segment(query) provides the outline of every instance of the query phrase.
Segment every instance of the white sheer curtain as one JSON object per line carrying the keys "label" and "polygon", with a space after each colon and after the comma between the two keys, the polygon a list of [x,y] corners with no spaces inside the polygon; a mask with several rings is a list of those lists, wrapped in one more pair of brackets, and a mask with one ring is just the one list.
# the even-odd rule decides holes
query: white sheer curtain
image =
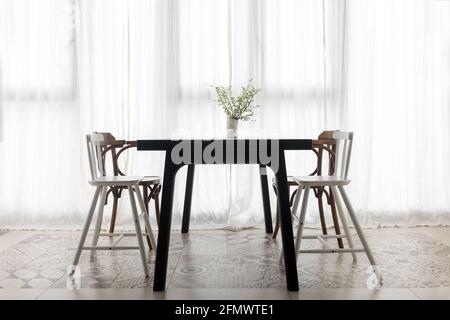
{"label": "white sheer curtain", "polygon": [[450,189],[447,181],[450,174],[448,162],[450,155],[450,2],[429,0],[363,1],[349,1],[347,6],[346,71],[346,100],[343,104],[343,126],[356,131],[355,153],[351,171],[355,181],[351,189],[355,204],[367,223],[450,223]]}
{"label": "white sheer curtain", "polygon": [[[448,223],[450,219],[449,187],[445,182],[450,170],[445,164],[449,154],[449,67],[450,53],[449,2],[427,0],[368,1],[266,0],[152,0],[0,0],[0,41],[8,44],[0,47],[0,79],[3,135],[0,144],[0,227],[68,228],[81,226],[92,192],[86,182],[88,174],[82,135],[93,130],[113,132],[117,137],[132,139],[187,135],[194,136],[221,135],[225,130],[225,117],[216,105],[210,84],[232,84],[240,87],[250,79],[263,90],[257,101],[261,106],[254,122],[242,124],[242,130],[268,131],[283,137],[313,137],[325,129],[341,128],[355,130],[355,153],[351,171],[354,181],[350,191],[359,214],[366,224],[389,224]],[[262,223],[262,208],[257,168],[250,166],[234,167],[204,166],[198,168],[195,178],[192,213],[193,225],[199,227],[243,227]],[[129,173],[162,175],[163,154],[130,152],[123,160]],[[288,171],[293,174],[305,174],[313,168],[314,155],[305,152],[288,155]],[[185,169],[178,174],[174,212],[174,227],[178,227],[182,209]]]}
{"label": "white sheer curtain", "polygon": [[70,0],[45,0],[41,1],[19,0],[0,0],[0,73],[2,136],[0,143],[0,222],[1,228],[14,227],[32,227],[35,222],[41,226],[58,226],[67,222],[78,223],[79,218],[74,215],[78,210],[80,186],[84,179],[80,173],[80,140],[79,125],[80,115],[76,98],[75,36],[71,12],[73,8]]}

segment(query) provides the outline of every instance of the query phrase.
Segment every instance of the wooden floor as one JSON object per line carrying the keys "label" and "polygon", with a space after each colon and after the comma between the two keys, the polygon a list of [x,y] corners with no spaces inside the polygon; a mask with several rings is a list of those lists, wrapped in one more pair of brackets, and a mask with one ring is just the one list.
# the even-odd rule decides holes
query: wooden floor
{"label": "wooden floor", "polygon": [[[450,227],[426,227],[421,228],[390,228],[365,230],[384,278],[383,286],[372,289],[368,288],[369,277],[367,260],[364,254],[359,254],[356,264],[348,254],[301,255],[298,262],[300,292],[288,293],[285,288],[284,271],[278,264],[280,241],[273,241],[260,228],[235,232],[222,230],[212,231],[194,231],[183,237],[175,230],[172,236],[166,292],[156,294],[152,290],[153,278],[147,279],[143,277],[138,251],[98,252],[92,259],[88,252],[83,253],[81,264],[80,290],[68,290],[65,272],[72,259],[79,232],[70,231],[20,231],[0,232],[0,299],[259,299],[450,299]],[[312,240],[304,243],[311,248],[321,246]],[[150,255],[149,262],[153,274],[154,256]],[[307,230],[309,234],[318,230]]]}

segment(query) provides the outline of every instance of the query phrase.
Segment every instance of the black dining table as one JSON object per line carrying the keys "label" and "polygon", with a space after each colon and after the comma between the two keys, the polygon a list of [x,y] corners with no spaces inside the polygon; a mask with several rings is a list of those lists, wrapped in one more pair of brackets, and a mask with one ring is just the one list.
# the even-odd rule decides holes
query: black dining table
{"label": "black dining table", "polygon": [[299,291],[296,257],[293,234],[286,169],[285,151],[298,150],[312,150],[312,139],[188,139],[179,139],[175,140],[163,139],[150,139],[146,140],[137,140],[137,151],[165,151],[165,158],[159,231],[158,236],[153,291],[164,291],[166,286],[166,279],[171,227],[173,202],[175,181],[178,170],[184,166],[188,166],[182,222],[182,232],[186,234],[189,230],[189,225],[194,178],[195,166],[209,164],[259,164],[261,186],[265,223],[265,229],[267,233],[272,233],[272,224],[268,182],[267,177],[267,168],[271,168],[274,173],[277,186],[277,196],[280,215],[282,243],[287,287],[288,291]]}

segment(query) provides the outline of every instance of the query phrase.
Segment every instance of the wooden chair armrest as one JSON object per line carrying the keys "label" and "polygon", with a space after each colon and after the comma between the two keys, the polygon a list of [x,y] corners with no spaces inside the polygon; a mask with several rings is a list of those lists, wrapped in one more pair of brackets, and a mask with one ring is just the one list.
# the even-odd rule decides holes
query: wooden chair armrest
{"label": "wooden chair armrest", "polygon": [[312,143],[313,147],[317,147],[325,145],[332,145],[336,144],[336,140],[334,139],[316,139],[311,141],[313,142]]}
{"label": "wooden chair armrest", "polygon": [[336,133],[336,130],[330,130],[328,131],[323,131],[318,137],[318,139],[333,140],[333,135],[335,131]]}
{"label": "wooden chair armrest", "polygon": [[126,144],[129,145],[133,147],[137,147],[137,141],[135,140],[128,140],[127,139]]}
{"label": "wooden chair armrest", "polygon": [[125,145],[126,141],[124,140],[103,140],[105,141],[97,142],[95,143],[101,146],[107,146],[116,147],[121,147]]}

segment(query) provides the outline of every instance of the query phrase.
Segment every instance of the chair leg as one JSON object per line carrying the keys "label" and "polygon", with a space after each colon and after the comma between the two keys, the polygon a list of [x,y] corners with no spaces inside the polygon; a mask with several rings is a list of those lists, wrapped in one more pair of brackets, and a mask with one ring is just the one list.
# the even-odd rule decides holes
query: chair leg
{"label": "chair leg", "polygon": [[155,211],[157,223],[157,224],[159,228],[160,220],[160,204],[159,200],[160,188],[162,187],[158,186],[157,188],[159,189],[155,190],[154,199]]}
{"label": "chair leg", "polygon": [[139,205],[141,210],[145,213],[144,216],[144,222],[146,230],[147,236],[147,238],[150,244],[150,248],[155,248],[156,250],[156,243],[152,230],[149,220],[149,215],[147,211],[146,212],[147,209],[145,205],[145,202],[141,194],[139,187],[136,187],[135,190]]}
{"label": "chair leg", "polygon": [[79,242],[75,255],[72,265],[72,269],[70,272],[69,276],[73,275],[75,271],[75,266],[78,265],[82,250],[85,242],[94,213],[99,196],[100,195],[101,187],[97,187],[91,203],[87,218],[86,219],[84,227]]}
{"label": "chair leg", "polygon": [[342,197],[345,205],[347,208],[350,217],[360,239],[362,245],[365,251],[369,261],[378,279],[379,283],[382,283],[382,276],[380,272],[377,267],[376,263],[369,246],[362,231],[362,229],[356,216],[354,210],[348,197],[345,191],[343,186],[338,186],[339,190]]}
{"label": "chair leg", "polygon": [[318,201],[319,215],[321,226],[322,231],[323,235],[327,235],[327,228],[325,218],[323,205],[323,201],[322,197],[323,195],[319,189],[319,194],[317,198]]}
{"label": "chair leg", "polygon": [[[340,235],[341,233],[338,216],[336,211],[336,207],[334,198],[334,194],[330,191],[329,200],[329,205],[331,209],[331,211],[335,233],[336,235]],[[342,238],[337,238],[338,247],[340,248],[344,248],[344,244],[343,243]],[[330,189],[331,191],[331,186]]]}
{"label": "chair leg", "polygon": [[291,212],[292,216],[296,216],[297,211],[298,209],[299,203],[303,189],[303,187],[299,185],[294,200]]}
{"label": "chair leg", "polygon": [[148,212],[149,214],[149,200],[150,202],[148,190],[149,188],[147,184],[143,184],[142,187],[143,192],[142,193],[145,206],[147,214]]}
{"label": "chair leg", "polygon": [[[137,238],[142,262],[145,276],[148,277],[149,275],[149,268],[148,268],[146,256],[144,243],[142,237],[142,233],[139,218],[139,216],[134,195],[133,187],[129,186],[128,188],[130,201],[132,210],[135,227],[136,233]],[[140,186],[136,186],[137,189]]]}
{"label": "chair leg", "polygon": [[111,219],[109,233],[114,233],[116,218],[117,215],[118,201],[119,198],[116,195],[114,191],[112,192],[113,196],[113,203]]}
{"label": "chair leg", "polygon": [[279,231],[280,225],[280,214],[279,209],[277,204],[276,209],[276,222],[274,230],[272,237],[272,239],[276,239],[277,235]]}
{"label": "chair leg", "polygon": [[[272,239],[276,239],[277,235],[279,231],[280,225],[280,214],[278,204],[278,200],[277,198],[276,205],[276,210],[275,221],[275,225],[272,236]],[[278,197],[276,185],[274,183],[273,185],[273,189],[276,197]]]}
{"label": "chair leg", "polygon": [[[347,221],[338,192],[337,188],[333,185],[331,188],[331,194],[333,195],[333,199],[335,202],[337,208],[337,212],[341,221],[345,234],[349,248],[354,248],[354,246],[349,227],[348,226]],[[352,252],[353,260],[357,262],[357,257],[356,253]]]}
{"label": "chair leg", "polygon": [[[302,236],[304,228],[304,223],[307,209],[309,194],[310,188],[311,187],[307,186],[304,193],[298,225],[297,230],[297,234],[295,242],[296,258],[297,259],[298,259],[298,255],[300,248]],[[301,193],[300,191],[299,194]]]}
{"label": "chair leg", "polygon": [[[143,197],[143,203],[145,210],[147,216],[149,216],[149,205],[148,186],[145,184],[142,185],[143,193],[142,191]],[[146,238],[146,240],[150,250],[154,249],[153,248],[149,235],[147,235]],[[142,211],[142,203],[139,201],[138,201],[141,208]],[[146,234],[148,232],[147,228],[146,230]],[[136,189],[139,190],[139,188]]]}
{"label": "chair leg", "polygon": [[[102,187],[102,188],[100,200],[98,210],[96,223],[94,231],[94,235],[92,241],[92,246],[96,246],[98,242],[100,232],[103,218],[103,214],[104,210],[107,191],[107,187],[106,186]],[[95,253],[95,249],[91,251],[91,256]]]}

